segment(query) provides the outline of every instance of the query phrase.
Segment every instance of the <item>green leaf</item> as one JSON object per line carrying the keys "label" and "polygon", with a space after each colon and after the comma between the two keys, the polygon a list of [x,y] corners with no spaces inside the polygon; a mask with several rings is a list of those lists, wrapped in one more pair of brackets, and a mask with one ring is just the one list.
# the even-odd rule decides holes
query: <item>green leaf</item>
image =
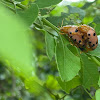
{"label": "green leaf", "polygon": [[52,5],[55,5],[61,2],[63,0],[36,0],[36,2],[35,2],[39,7],[40,8],[48,7]]}
{"label": "green leaf", "polygon": [[100,76],[99,74],[99,79],[98,84],[100,88]]}
{"label": "green leaf", "polygon": [[96,49],[92,51],[91,51],[87,53],[93,56],[96,56],[100,58],[100,35],[98,35],[98,45]]}
{"label": "green leaf", "polygon": [[45,37],[46,49],[47,54],[50,60],[51,60],[54,55],[55,49],[55,41],[53,37],[54,36],[52,36],[47,32],[45,32]]}
{"label": "green leaf", "polygon": [[[58,84],[57,80],[54,78],[54,76],[50,75],[48,77],[45,84],[46,84],[46,86],[48,89],[50,89],[50,90],[59,90],[60,88],[59,84]],[[53,83],[53,84],[52,83]],[[52,84],[52,85],[51,84]]]}
{"label": "green leaf", "polygon": [[45,55],[40,55],[38,58],[38,65],[40,68],[45,66],[48,65],[49,60],[47,56]]}
{"label": "green leaf", "polygon": [[48,22],[49,21],[56,26],[59,26],[60,27],[63,21],[63,26],[69,23],[68,22],[66,19],[66,18],[70,15],[66,13],[62,13],[61,16],[52,16],[47,18]]}
{"label": "green leaf", "polygon": [[[7,59],[5,60],[12,64],[14,68],[21,74],[23,73],[25,77],[32,75],[32,69],[33,71],[32,64],[32,47],[30,46],[31,44],[29,39],[30,35],[27,35],[29,34],[25,31],[26,29],[26,25],[23,25],[25,24],[20,22],[23,22],[19,19],[15,17],[17,16],[13,16],[12,13],[6,11],[4,8],[0,7],[1,10],[0,11],[0,13],[2,13],[0,16],[0,24],[1,22],[0,27],[1,27],[0,32],[0,54],[2,58],[3,56],[2,60],[3,60]],[[20,72],[21,71],[23,72]]]}
{"label": "green leaf", "polygon": [[42,16],[45,15],[49,14],[50,12],[53,8],[49,7],[48,8],[44,8],[40,9],[40,12]]}
{"label": "green leaf", "polygon": [[100,24],[96,24],[95,30],[97,35],[100,35]]}
{"label": "green leaf", "polygon": [[83,82],[82,83],[85,88],[90,88],[91,86],[98,87],[98,83],[97,85],[99,78],[98,67],[97,66],[93,61],[89,60],[87,56],[85,54],[81,54],[82,61],[81,59],[82,67],[82,76]]}
{"label": "green leaf", "polygon": [[68,46],[67,44],[68,49],[75,55],[78,56],[79,54],[79,52],[76,46],[73,46],[69,44]]}
{"label": "green leaf", "polygon": [[96,16],[94,19],[94,21],[96,24],[100,24],[100,16]]}
{"label": "green leaf", "polygon": [[70,6],[70,5],[67,6],[69,10],[70,15],[71,14],[78,13],[80,15],[80,19],[83,19],[86,13],[85,12],[85,11],[79,8]]}
{"label": "green leaf", "polygon": [[96,100],[100,100],[100,89],[96,90],[95,96]]}
{"label": "green leaf", "polygon": [[25,84],[26,90],[27,88],[30,92],[36,94],[34,95],[39,95],[41,93],[47,91],[40,85],[43,85],[43,83],[40,83],[42,82],[35,77],[31,77],[25,80]]}
{"label": "green leaf", "polygon": [[64,100],[76,100],[70,96],[66,96],[65,98],[64,96]]}
{"label": "green leaf", "polygon": [[28,7],[29,3],[33,2],[32,3],[36,0],[23,0],[21,3],[21,4],[26,5],[27,5]]}
{"label": "green leaf", "polygon": [[91,6],[94,2],[87,2],[80,8],[82,9],[86,9]]}
{"label": "green leaf", "polygon": [[22,10],[17,10],[17,14],[22,18],[26,25],[27,24],[29,26],[35,21],[38,16],[38,6],[35,4],[31,4],[29,8],[25,10],[21,11]]}
{"label": "green leaf", "polygon": [[67,82],[62,81],[60,77],[57,78],[57,80],[61,87],[65,92],[70,93],[70,91],[80,85],[81,85],[81,81],[79,77],[80,76],[77,76],[75,77],[71,80]]}
{"label": "green leaf", "polygon": [[91,16],[86,16],[85,18],[84,16],[83,22],[84,24],[88,24],[89,26],[94,27],[93,20],[94,18]]}
{"label": "green leaf", "polygon": [[[33,58],[33,54],[35,57],[35,53],[33,49],[32,51],[32,48],[31,37],[27,31],[26,32],[27,26],[23,23],[22,23],[21,19],[17,18],[17,16],[15,16],[5,8],[0,5],[0,28],[1,26],[0,33],[0,55],[1,59],[0,60],[5,63],[8,67],[13,69],[15,73],[23,79],[23,81],[24,81],[30,78],[31,77],[35,77],[35,72],[34,68],[35,66],[35,62]],[[29,80],[29,84],[30,83],[34,82],[33,83],[32,85],[36,87],[34,88],[35,87],[31,87],[34,91],[32,92],[34,92],[36,88],[38,92],[36,93],[39,93],[40,89],[38,88],[42,88],[42,86],[37,84],[39,84],[34,78],[33,80]],[[42,89],[41,90],[42,92]]]}
{"label": "green leaf", "polygon": [[23,0],[14,0],[20,2],[25,1]]}
{"label": "green leaf", "polygon": [[62,80],[65,81],[69,81],[75,77],[78,73],[80,69],[80,61],[79,57],[75,56],[67,47],[66,45],[70,42],[66,43],[65,44],[63,40],[64,40],[61,36],[58,42],[57,41],[56,52],[56,59],[58,70],[60,74]]}

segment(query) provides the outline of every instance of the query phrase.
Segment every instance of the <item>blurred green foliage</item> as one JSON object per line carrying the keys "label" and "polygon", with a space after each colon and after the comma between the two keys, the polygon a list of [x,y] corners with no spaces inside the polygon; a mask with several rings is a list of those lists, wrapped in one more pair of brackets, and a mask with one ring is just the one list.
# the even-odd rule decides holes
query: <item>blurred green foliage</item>
{"label": "blurred green foliage", "polygon": [[[96,0],[92,2],[87,2],[87,0],[76,2],[70,2],[66,1],[65,3],[59,3],[63,0],[1,0],[0,3],[0,59],[1,57],[0,64],[0,100],[100,100],[100,95],[99,97],[100,91],[99,89],[100,85],[100,79],[99,75],[100,69],[100,35],[99,37],[100,31],[100,1]],[[95,50],[87,53],[80,53],[79,49],[71,45],[68,39],[68,37],[64,37],[59,35],[59,27],[66,25],[74,25],[86,24],[91,26],[95,29],[98,36],[99,41],[98,46]]]}

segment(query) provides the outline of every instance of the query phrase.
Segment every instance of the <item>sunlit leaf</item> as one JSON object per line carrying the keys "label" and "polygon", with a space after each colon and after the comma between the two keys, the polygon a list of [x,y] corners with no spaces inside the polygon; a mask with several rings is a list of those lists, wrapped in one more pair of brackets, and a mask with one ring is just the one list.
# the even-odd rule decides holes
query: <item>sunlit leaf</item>
{"label": "sunlit leaf", "polygon": [[95,96],[96,100],[100,100],[100,89],[96,90]]}
{"label": "sunlit leaf", "polygon": [[30,1],[31,2],[34,2],[36,0],[23,0],[21,3],[24,5],[28,5]]}
{"label": "sunlit leaf", "polygon": [[91,16],[86,16],[88,17],[84,17],[83,22],[85,24],[87,24],[92,27],[90,24],[91,24],[92,21],[93,23],[93,17]]}
{"label": "sunlit leaf", "polygon": [[[29,40],[30,39],[28,33],[24,30],[26,30],[26,26],[22,23],[21,24],[20,19],[16,19],[10,12],[8,13],[6,13],[7,11],[3,9],[2,10],[2,6],[0,12],[1,13],[3,14],[1,15],[0,16],[0,24],[1,22],[0,27],[1,27],[0,32],[0,52],[3,58],[7,60],[11,63],[12,63],[12,65],[16,66],[15,68],[17,69],[18,67],[19,73],[21,68],[24,69],[22,70],[25,75],[26,73],[26,76],[32,75],[32,49],[31,44]],[[27,71],[27,67],[28,65],[28,69]],[[20,65],[20,70],[19,68]],[[25,67],[26,65],[26,69]]]}
{"label": "sunlit leaf", "polygon": [[100,88],[100,75],[99,77],[98,84]]}
{"label": "sunlit leaf", "polygon": [[[46,83],[45,83],[47,88],[49,88],[51,90],[56,90],[60,89],[60,87],[55,77],[54,79],[54,76],[50,75],[49,75],[47,81],[46,79]],[[53,84],[52,85],[52,83],[53,83]]]}
{"label": "sunlit leaf", "polygon": [[[35,76],[35,71],[34,71],[35,64],[34,64],[35,62],[33,58],[34,52],[34,50],[32,50],[32,44],[30,38],[31,40],[29,33],[26,31],[27,27],[24,23],[22,23],[21,19],[20,19],[15,16],[10,12],[4,8],[0,5],[0,28],[1,26],[0,33],[0,53],[1,61],[5,63],[8,67],[13,69],[15,73],[23,79],[24,82],[25,80]],[[35,87],[31,87],[33,90],[37,88],[42,88],[42,86],[37,84],[40,84],[34,79],[32,80],[27,81],[29,82],[28,84],[33,82],[32,86],[37,86],[34,88]],[[40,90],[37,89],[37,94]],[[34,66],[32,66],[33,64]]]}

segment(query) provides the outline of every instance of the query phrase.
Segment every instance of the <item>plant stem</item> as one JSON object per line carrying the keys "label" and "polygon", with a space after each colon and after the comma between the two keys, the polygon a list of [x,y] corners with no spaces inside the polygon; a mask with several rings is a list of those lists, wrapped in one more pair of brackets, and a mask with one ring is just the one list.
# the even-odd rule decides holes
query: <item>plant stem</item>
{"label": "plant stem", "polygon": [[27,9],[28,8],[20,3],[18,3],[15,5],[23,9]]}
{"label": "plant stem", "polygon": [[100,66],[100,62],[96,59],[97,58],[88,54],[85,54],[89,57],[90,57],[93,62],[94,62],[99,66]]}
{"label": "plant stem", "polygon": [[100,62],[94,57],[90,56],[91,59],[99,66],[100,66]]}
{"label": "plant stem", "polygon": [[[22,9],[26,9],[27,7],[23,5],[19,2],[15,4],[17,5],[16,6]],[[15,3],[11,0],[5,0],[5,1],[10,3],[13,4]]]}
{"label": "plant stem", "polygon": [[58,34],[60,30],[58,29],[60,28],[58,28],[51,23],[47,20],[44,18],[42,18],[42,21],[47,25],[57,32]]}
{"label": "plant stem", "polygon": [[[60,30],[58,29],[60,28],[58,28],[51,23],[47,20],[44,18],[42,18],[42,20],[45,24],[49,26],[53,29],[54,29],[58,34]],[[23,9],[26,9],[27,7],[23,5],[19,2],[20,3],[16,3],[16,7],[17,6]],[[4,0],[7,2],[14,4],[14,2],[10,0]]]}
{"label": "plant stem", "polygon": [[2,4],[15,13],[17,13],[14,11],[16,10],[12,8],[6,5],[7,4],[3,1],[0,1]]}
{"label": "plant stem", "polygon": [[91,97],[93,96],[84,88],[84,89],[86,92],[91,98],[92,99],[95,97]]}
{"label": "plant stem", "polygon": [[50,95],[54,96],[56,100],[57,100],[61,99],[58,97],[59,96],[54,94],[50,91],[52,90],[49,90],[46,86],[46,89],[49,93]]}
{"label": "plant stem", "polygon": [[64,100],[64,98],[69,94],[65,94],[62,98],[59,98]]}
{"label": "plant stem", "polygon": [[41,28],[42,28],[39,24],[35,23],[33,23],[36,27]]}

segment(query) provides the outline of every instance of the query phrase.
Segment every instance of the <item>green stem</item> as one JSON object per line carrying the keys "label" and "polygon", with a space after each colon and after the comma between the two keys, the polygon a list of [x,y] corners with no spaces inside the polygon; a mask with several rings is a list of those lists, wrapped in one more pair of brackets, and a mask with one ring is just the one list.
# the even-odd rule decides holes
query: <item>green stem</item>
{"label": "green stem", "polygon": [[92,99],[95,97],[91,97],[93,96],[84,88],[84,89],[86,92],[91,98]]}
{"label": "green stem", "polygon": [[3,0],[1,1],[0,1],[2,4],[15,13],[16,13],[15,9],[11,8],[11,7],[6,5],[6,1],[5,3]]}
{"label": "green stem", "polygon": [[63,100],[61,99],[65,100],[63,99],[69,94],[65,94],[62,98],[59,99]]}
{"label": "green stem", "polygon": [[91,59],[99,66],[100,66],[100,62],[94,57],[90,56]]}
{"label": "green stem", "polygon": [[58,29],[60,28],[58,28],[51,23],[47,20],[44,18],[42,18],[42,21],[47,25],[57,32],[58,34],[60,30]]}
{"label": "green stem", "polygon": [[97,58],[88,54],[85,54],[89,57],[90,57],[93,62],[94,62],[99,66],[100,66],[100,62],[96,59]]}
{"label": "green stem", "polygon": [[35,26],[41,29],[42,28],[39,24],[35,23],[33,23]]}
{"label": "green stem", "polygon": [[50,95],[51,97],[51,95],[55,97],[56,100],[60,100],[59,99],[58,95],[53,94],[51,91],[52,90],[49,90],[46,86],[46,89]]}
{"label": "green stem", "polygon": [[[26,7],[19,2],[15,4],[17,5],[16,6],[22,9],[26,9],[28,7]],[[15,3],[11,0],[4,0],[9,3],[13,4]]]}
{"label": "green stem", "polygon": [[20,3],[18,3],[15,5],[23,9],[27,9],[28,8]]}
{"label": "green stem", "polygon": [[[53,29],[54,29],[58,34],[60,30],[58,29],[60,28],[58,28],[51,23],[47,20],[44,18],[42,18],[42,21],[47,25]],[[24,9],[28,8],[26,7],[20,3],[18,3],[15,5],[23,9]],[[4,0],[7,2],[14,4],[14,2],[10,0]]]}

